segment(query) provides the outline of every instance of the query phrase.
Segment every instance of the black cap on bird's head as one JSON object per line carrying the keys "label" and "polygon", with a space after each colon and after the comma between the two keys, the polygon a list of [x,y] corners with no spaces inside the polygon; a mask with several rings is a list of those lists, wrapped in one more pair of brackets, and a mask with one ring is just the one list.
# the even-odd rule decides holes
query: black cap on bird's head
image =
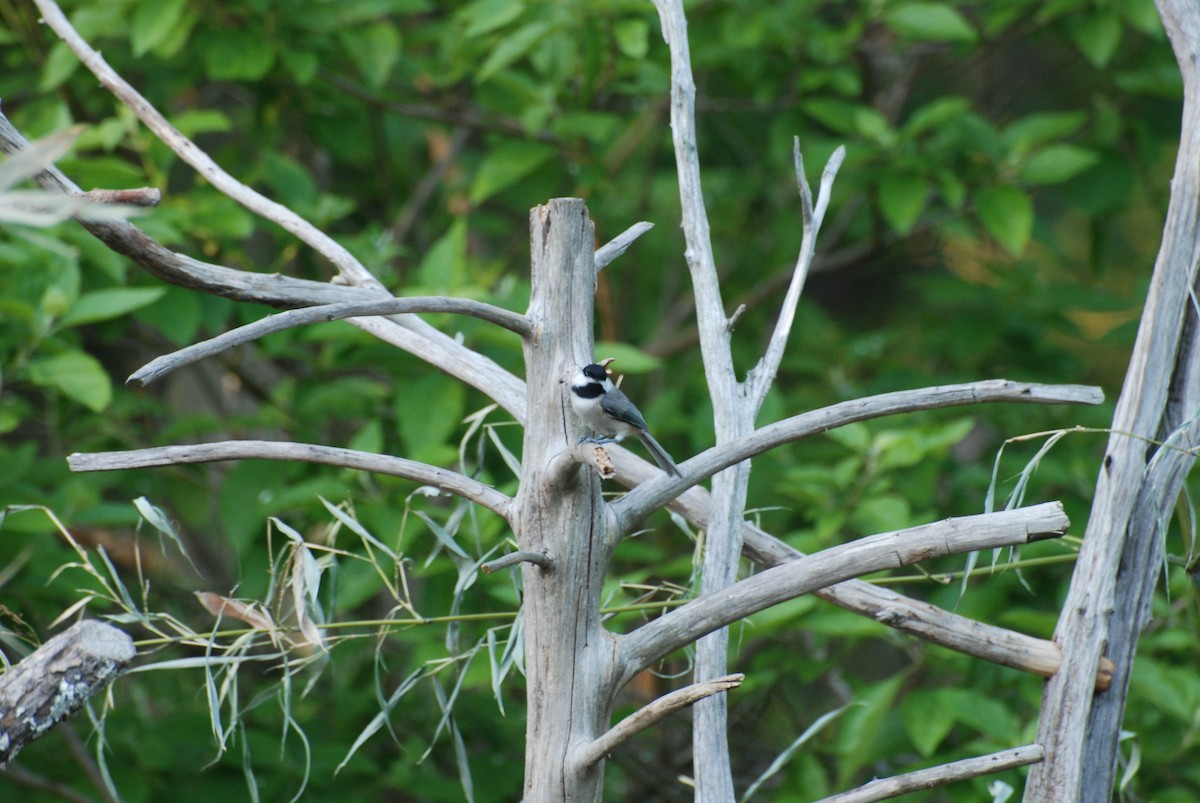
{"label": "black cap on bird's head", "polygon": [[607,370],[600,364],[590,364],[582,369],[582,372],[587,378],[597,382],[602,382],[608,378]]}
{"label": "black cap on bird's head", "polygon": [[586,366],[580,371],[584,376],[593,381],[599,382],[603,382],[611,377],[608,367],[611,363],[615,361],[615,358],[606,358],[594,363]]}

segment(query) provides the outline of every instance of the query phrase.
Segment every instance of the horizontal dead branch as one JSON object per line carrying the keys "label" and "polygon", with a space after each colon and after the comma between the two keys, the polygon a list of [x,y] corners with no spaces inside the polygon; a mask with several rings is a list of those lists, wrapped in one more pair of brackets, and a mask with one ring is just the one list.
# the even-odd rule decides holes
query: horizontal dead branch
{"label": "horizontal dead branch", "polygon": [[82,620],[52,638],[19,663],[0,676],[0,768],[8,763],[27,745],[76,712],[121,673],[137,653],[128,634],[112,626],[95,620]]}
{"label": "horizontal dead branch", "polygon": [[67,458],[70,469],[77,472],[104,471],[249,459],[283,460],[323,464],[373,472],[417,481],[475,502],[507,519],[511,509],[511,499],[493,488],[459,473],[407,459],[342,448],[300,443],[247,440],[161,447],[112,452],[74,453]]}
{"label": "horizontal dead branch", "polygon": [[622,675],[626,680],[662,657],[689,644],[704,635],[771,606],[853,577],[940,556],[1021,544],[1062,536],[1070,525],[1060,503],[1052,502],[1014,510],[950,519],[859,539],[766,570],[709,595],[699,598],[661,616],[619,639],[618,654]]}
{"label": "horizontal dead branch", "polygon": [[174,370],[278,331],[305,325],[357,317],[380,316],[422,312],[463,314],[482,319],[526,337],[531,333],[531,326],[527,317],[483,302],[442,296],[394,298],[357,302],[348,302],[297,309],[275,314],[155,359],[129,377],[128,384],[146,385]]}
{"label": "horizontal dead branch", "polygon": [[624,742],[637,733],[652,726],[703,698],[736,688],[744,682],[745,674],[737,673],[706,681],[695,683],[662,696],[627,717],[582,749],[574,759],[575,764],[582,770],[603,759]]}
{"label": "horizontal dead branch", "polygon": [[[1063,654],[1056,643],[976,621],[863,580],[853,579],[813,592],[821,599],[887,626],[949,649],[1043,677],[1051,677],[1059,670]],[[767,568],[801,558],[804,554],[752,524],[743,524],[743,558]],[[608,449],[616,465],[618,478],[623,484],[634,485],[662,476],[657,467],[622,447],[609,444]],[[707,527],[711,499],[706,489],[696,486],[671,502],[671,508],[701,530]],[[1102,657],[1095,684],[1096,691],[1106,690],[1112,682],[1113,663]]]}
{"label": "horizontal dead branch", "polygon": [[1049,385],[998,380],[985,381],[886,393],[843,402],[791,417],[763,427],[748,435],[708,449],[678,465],[683,477],[672,477],[665,474],[642,484],[611,505],[618,522],[618,537],[629,531],[652,511],[666,504],[690,487],[724,469],[781,445],[848,424],[900,413],[979,403],[1002,402],[1099,404],[1103,399],[1103,392],[1097,387],[1077,385]]}
{"label": "horizontal dead branch", "polygon": [[885,779],[876,779],[854,790],[821,799],[818,803],[871,803],[976,777],[1041,762],[1044,758],[1044,750],[1040,744],[1031,744],[986,755],[954,762]]}

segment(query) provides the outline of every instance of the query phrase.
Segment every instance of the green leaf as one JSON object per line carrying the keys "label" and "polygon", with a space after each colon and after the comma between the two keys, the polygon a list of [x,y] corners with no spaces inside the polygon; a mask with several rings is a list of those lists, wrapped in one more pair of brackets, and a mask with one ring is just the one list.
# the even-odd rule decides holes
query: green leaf
{"label": "green leaf", "polygon": [[870,427],[861,421],[836,428],[825,433],[825,436],[852,451],[863,453],[869,449],[872,437]]}
{"label": "green leaf", "polygon": [[157,301],[165,294],[167,288],[159,287],[147,288],[112,288],[85,293],[74,303],[59,322],[60,329],[116,318]]}
{"label": "green leaf", "polygon": [[1027,194],[1019,188],[1009,185],[1000,185],[983,189],[976,196],[976,213],[986,230],[1014,256],[1019,256],[1025,248],[1032,230],[1033,218],[1033,205]]}
{"label": "green leaf", "polygon": [[524,56],[542,39],[551,32],[552,26],[546,22],[534,22],[519,29],[502,40],[480,67],[475,77],[475,83],[482,83],[495,74]]}
{"label": "green leaf", "polygon": [[551,146],[536,142],[515,140],[507,142],[492,150],[485,158],[476,175],[469,196],[472,203],[477,204],[516,182],[536,169],[554,155],[555,151]]}
{"label": "green leaf", "polygon": [[111,381],[98,361],[86,353],[71,350],[49,357],[32,359],[29,363],[28,368],[31,381],[36,385],[57,390],[95,412],[102,412],[111,401],[112,393]]}
{"label": "green leaf", "polygon": [[614,38],[618,48],[623,55],[633,59],[644,59],[649,49],[649,25],[645,19],[636,18],[621,21],[616,24],[613,29]]}
{"label": "green leaf", "polygon": [[379,22],[346,32],[342,39],[344,49],[354,63],[369,87],[379,89],[386,83],[401,53],[401,34],[391,23]]}
{"label": "green leaf", "polygon": [[804,112],[833,131],[839,133],[848,133],[854,129],[859,105],[847,101],[830,98],[819,98],[803,102],[801,106]]}
{"label": "green leaf", "polygon": [[505,25],[519,17],[526,7],[521,0],[478,0],[462,9],[458,17],[467,22],[465,37],[475,37],[488,33]]}
{"label": "green leaf", "polygon": [[318,192],[316,183],[304,166],[283,154],[268,152],[263,159],[267,181],[286,206],[293,207],[305,207],[315,202]]}
{"label": "green leaf", "polygon": [[1050,146],[1033,154],[1020,170],[1020,178],[1027,183],[1045,185],[1063,183],[1088,169],[1099,161],[1099,156],[1096,152],[1076,145],[1062,144]]}
{"label": "green leaf", "polygon": [[890,10],[885,17],[886,24],[900,35],[916,39],[936,41],[963,42],[969,43],[975,41],[977,37],[976,31],[959,11],[951,6],[938,3],[915,3]]}
{"label": "green leaf", "polygon": [[612,369],[615,375],[644,373],[654,370],[661,364],[659,359],[629,344],[607,341],[601,341],[595,345],[596,359],[614,358]]}
{"label": "green leaf", "polygon": [[186,5],[186,0],[142,0],[134,13],[130,32],[131,48],[135,57],[140,57],[166,40],[170,35],[181,17]]}
{"label": "green leaf", "polygon": [[303,52],[292,49],[284,49],[280,54],[281,61],[297,83],[303,86],[309,84],[316,75],[320,65],[320,60],[316,55],[310,52]]}
{"label": "green leaf", "polygon": [[844,718],[835,746],[836,752],[843,760],[839,772],[838,786],[845,786],[847,779],[855,774],[859,768],[871,761],[875,744],[880,735],[884,721],[891,709],[893,701],[904,679],[905,675],[901,673],[875,686],[859,696],[855,701],[856,706]]}
{"label": "green leaf", "polygon": [[416,459],[424,459],[446,445],[464,417],[465,395],[461,384],[445,381],[443,377],[435,376],[407,382],[405,393],[396,395],[394,406],[398,428],[406,446],[405,454]]}
{"label": "green leaf", "polygon": [[189,137],[193,137],[198,134],[216,132],[227,132],[233,127],[229,119],[222,111],[214,109],[189,109],[170,117],[170,121],[180,132]]}
{"label": "green leaf", "polygon": [[881,213],[891,228],[899,234],[904,235],[910,231],[925,207],[928,186],[924,177],[910,174],[884,173],[879,183],[879,204]]}
{"label": "green leaf", "polygon": [[905,731],[913,745],[923,757],[930,757],[953,728],[955,720],[954,708],[941,704],[936,691],[918,690],[907,696],[901,707],[901,718]]}
{"label": "green leaf", "polygon": [[461,220],[452,225],[428,250],[418,270],[423,285],[439,293],[446,293],[458,287],[462,276],[465,272],[467,227]]}
{"label": "green leaf", "polygon": [[914,111],[909,117],[903,128],[904,133],[910,136],[915,136],[925,131],[936,127],[968,111],[971,103],[965,98],[957,97],[946,97],[931,102]]}
{"label": "green leaf", "polygon": [[1086,121],[1086,115],[1082,112],[1066,112],[1033,114],[1020,118],[1005,128],[1000,137],[1011,153],[1021,157],[1034,147],[1050,141],[1059,140],[1076,132]]}
{"label": "green leaf", "polygon": [[858,531],[867,534],[871,534],[901,529],[912,524],[912,511],[909,501],[904,497],[894,493],[888,493],[866,499],[859,503],[848,518],[848,522]]}
{"label": "green leaf", "polygon": [[1099,69],[1106,67],[1119,47],[1123,33],[1123,24],[1117,14],[1110,10],[1105,9],[1088,16],[1079,18],[1077,23],[1071,26],[1069,34],[1074,43],[1093,66]]}
{"label": "green leaf", "polygon": [[1008,706],[996,699],[980,695],[975,692],[964,689],[942,689],[935,692],[936,704],[953,711],[956,720],[986,735],[1003,740],[1014,738],[1020,731],[1021,724],[1019,719]]}
{"label": "green leaf", "polygon": [[885,116],[875,109],[864,106],[859,106],[855,108],[853,117],[854,129],[865,138],[877,143],[888,144],[894,137],[893,131]]}
{"label": "green leaf", "polygon": [[80,66],[79,60],[66,44],[62,42],[55,42],[51,48],[43,66],[42,73],[37,86],[39,93],[47,93],[63,84]]}
{"label": "green leaf", "polygon": [[203,57],[208,77],[215,80],[252,81],[262,78],[273,66],[275,59],[275,51],[261,31],[236,28],[218,31],[207,38],[202,49]]}

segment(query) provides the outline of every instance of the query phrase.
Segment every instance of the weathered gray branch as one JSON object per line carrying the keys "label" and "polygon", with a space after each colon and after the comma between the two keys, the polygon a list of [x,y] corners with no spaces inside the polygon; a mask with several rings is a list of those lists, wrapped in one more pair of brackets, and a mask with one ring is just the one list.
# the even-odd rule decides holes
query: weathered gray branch
{"label": "weathered gray branch", "polygon": [[0,676],[0,767],[8,763],[27,745],[76,712],[121,673],[137,653],[128,634],[110,625],[93,620],[82,620],[52,638],[19,663]]}
{"label": "weathered gray branch", "polygon": [[174,370],[278,331],[314,323],[368,316],[384,316],[407,313],[454,313],[472,316],[493,323],[524,337],[530,335],[530,324],[525,316],[479,301],[441,296],[396,298],[359,302],[349,302],[296,309],[272,315],[155,359],[128,377],[129,384],[146,385]]}
{"label": "weathered gray branch", "polygon": [[1031,744],[982,756],[953,762],[889,778],[874,780],[854,790],[821,799],[818,803],[871,803],[976,777],[1040,762],[1046,754],[1040,744]]}
{"label": "weathered gray branch", "polygon": [[114,190],[95,189],[84,192],[80,196],[82,200],[100,204],[114,204],[143,207],[155,207],[161,202],[161,191],[156,188],[131,188]]}
{"label": "weathered gray branch", "polygon": [[580,765],[589,766],[611,754],[618,746],[636,734],[654,725],[703,698],[736,688],[744,681],[744,674],[736,673],[719,678],[692,684],[662,696],[631,714],[583,749],[573,760]]}
{"label": "weathered gray branch", "polygon": [[[1157,6],[1181,71],[1184,91],[1180,142],[1162,240],[1129,366],[1117,405],[1085,535],[1055,635],[1065,654],[1061,670],[1046,686],[1039,717],[1038,740],[1046,748],[1046,760],[1030,772],[1024,799],[1032,803],[1082,803],[1111,799],[1118,751],[1117,736],[1124,711],[1134,652],[1161,569],[1161,520],[1177,499],[1185,475],[1195,460],[1191,454],[1159,458],[1146,442],[1163,439],[1188,448],[1196,442],[1192,419],[1200,403],[1200,341],[1195,306],[1200,232],[1200,15],[1191,0],[1157,0]],[[1112,689],[1096,696],[1089,679],[1106,650],[1116,666]]]}
{"label": "weathered gray branch", "polygon": [[[1056,643],[973,620],[923,601],[905,596],[891,589],[860,580],[848,580],[813,592],[819,598],[884,625],[943,647],[1005,666],[1046,677],[1054,676],[1061,664],[1062,652]],[[747,521],[743,526],[744,546],[742,557],[765,568],[776,566],[804,557],[803,553]],[[625,449],[609,446],[617,471],[617,477],[622,483],[635,486],[657,477],[660,473],[656,466]],[[705,488],[695,486],[674,500],[670,507],[698,529],[706,529],[712,500]],[[1112,663],[1103,658],[1095,680],[1096,689],[1107,689],[1112,680]]]}
{"label": "weathered gray branch", "polygon": [[952,519],[864,538],[819,552],[758,573],[712,594],[697,599],[667,613],[619,639],[618,656],[625,680],[660,658],[693,642],[700,636],[776,604],[853,577],[940,556],[1015,545],[1062,536],[1070,524],[1059,503],[1052,502],[1026,508]]}
{"label": "weathered gray branch", "polygon": [[550,570],[554,563],[548,554],[541,552],[518,550],[491,561],[483,563],[480,568],[483,573],[493,573],[517,566],[524,562],[530,563],[538,566],[544,570]]}
{"label": "weathered gray branch", "polygon": [[286,460],[322,464],[368,471],[417,481],[470,500],[507,519],[511,511],[511,499],[493,488],[456,472],[407,459],[342,448],[300,443],[246,440],[160,447],[124,451],[70,454],[67,459],[70,469],[78,472],[103,471],[250,459]]}
{"label": "weathered gray branch", "polygon": [[652,511],[664,505],[697,483],[723,469],[780,445],[851,423],[901,413],[960,405],[993,402],[1060,403],[1098,404],[1104,399],[1100,388],[1077,385],[1048,385],[1012,382],[1007,380],[987,380],[978,382],[887,393],[843,402],[788,418],[761,428],[748,435],[709,449],[679,464],[682,477],[676,478],[662,474],[642,484],[611,504],[621,532],[627,532]]}
{"label": "weathered gray branch", "polygon": [[594,257],[597,273],[621,255],[641,236],[653,227],[652,223],[642,221],[631,226],[623,232],[600,248],[595,251]]}

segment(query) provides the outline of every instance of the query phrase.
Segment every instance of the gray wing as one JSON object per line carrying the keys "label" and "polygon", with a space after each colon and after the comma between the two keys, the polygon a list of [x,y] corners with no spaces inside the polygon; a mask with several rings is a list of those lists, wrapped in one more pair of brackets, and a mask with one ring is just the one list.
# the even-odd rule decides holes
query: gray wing
{"label": "gray wing", "polygon": [[647,424],[639,411],[623,392],[618,389],[613,388],[600,397],[601,409],[608,415],[617,420],[643,431],[647,430]]}

